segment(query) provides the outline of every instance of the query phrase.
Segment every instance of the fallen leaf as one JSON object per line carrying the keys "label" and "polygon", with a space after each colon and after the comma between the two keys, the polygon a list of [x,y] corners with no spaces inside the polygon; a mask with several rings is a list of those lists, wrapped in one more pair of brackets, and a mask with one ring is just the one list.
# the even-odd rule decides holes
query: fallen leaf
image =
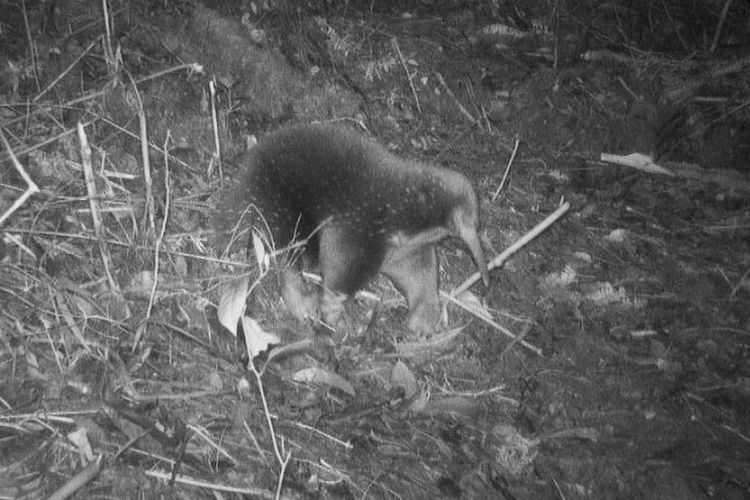
{"label": "fallen leaf", "polygon": [[447,331],[441,334],[433,336],[432,338],[417,342],[412,342],[396,343],[395,348],[399,356],[408,357],[425,356],[445,352],[453,348],[454,341],[463,328],[459,327]]}
{"label": "fallen leaf", "polygon": [[355,396],[355,391],[352,385],[345,379],[341,376],[317,367],[312,367],[297,371],[292,377],[294,381],[326,385],[340,390],[351,396]]}
{"label": "fallen leaf", "polygon": [[246,297],[249,280],[248,275],[243,277],[233,280],[226,284],[222,293],[218,307],[218,316],[219,322],[235,336],[237,335],[237,326],[240,319],[244,314],[246,306]]}
{"label": "fallen leaf", "polygon": [[275,334],[264,331],[256,321],[246,315],[242,319],[242,324],[245,337],[246,349],[251,361],[260,353],[268,349],[269,345],[273,344],[277,344],[281,342],[280,338]]}

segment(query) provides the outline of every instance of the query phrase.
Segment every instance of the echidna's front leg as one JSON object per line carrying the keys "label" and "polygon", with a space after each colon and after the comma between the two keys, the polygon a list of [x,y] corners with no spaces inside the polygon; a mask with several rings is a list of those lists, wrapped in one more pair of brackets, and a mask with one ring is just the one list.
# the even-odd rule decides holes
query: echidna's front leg
{"label": "echidna's front leg", "polygon": [[440,317],[437,264],[435,244],[428,244],[395,261],[387,258],[381,272],[388,277],[405,297],[410,309],[409,329],[420,334],[426,334],[433,333],[438,324]]}

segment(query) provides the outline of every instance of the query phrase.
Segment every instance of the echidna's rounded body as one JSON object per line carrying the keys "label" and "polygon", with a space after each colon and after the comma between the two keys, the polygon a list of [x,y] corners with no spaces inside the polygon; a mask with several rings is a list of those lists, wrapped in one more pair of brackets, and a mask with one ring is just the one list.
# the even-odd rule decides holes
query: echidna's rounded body
{"label": "echidna's rounded body", "polygon": [[324,288],[322,311],[327,320],[336,319],[342,299],[357,291],[378,272],[386,274],[406,297],[412,312],[411,328],[422,331],[431,329],[437,320],[437,273],[434,249],[436,242],[452,233],[466,242],[486,282],[487,272],[477,233],[479,218],[476,194],[466,178],[455,171],[400,159],[373,141],[351,130],[325,125],[304,125],[282,129],[265,137],[249,151],[240,185],[231,204],[231,212],[237,215],[250,206],[263,216],[253,218],[253,226],[269,230],[275,246],[279,249],[297,239],[310,238],[306,247],[307,256],[320,265]]}

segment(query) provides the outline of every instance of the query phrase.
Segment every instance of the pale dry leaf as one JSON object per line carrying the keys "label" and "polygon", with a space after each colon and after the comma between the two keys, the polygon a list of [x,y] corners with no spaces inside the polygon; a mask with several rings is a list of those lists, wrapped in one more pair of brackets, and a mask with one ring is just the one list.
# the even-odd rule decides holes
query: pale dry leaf
{"label": "pale dry leaf", "polygon": [[427,407],[430,400],[431,393],[428,389],[427,391],[422,391],[418,396],[411,400],[407,408],[408,411],[415,413],[420,413],[424,412]]}
{"label": "pale dry leaf", "polygon": [[81,427],[80,427],[67,435],[68,440],[74,444],[83,458],[85,462],[93,461],[94,457],[89,441],[86,429]]}
{"label": "pale dry leaf", "polygon": [[622,243],[628,241],[630,238],[630,232],[626,229],[619,228],[612,231],[604,237],[604,240],[613,243]]}
{"label": "pale dry leaf", "polygon": [[208,377],[207,382],[208,387],[209,387],[217,392],[221,391],[224,388],[222,379],[218,372],[214,370]]}
{"label": "pale dry leaf", "polygon": [[395,349],[399,356],[406,357],[431,356],[448,351],[452,349],[456,338],[461,331],[463,327],[458,327],[445,332],[422,341],[397,343]]}
{"label": "pale dry leaf", "polygon": [[243,377],[238,380],[236,385],[236,389],[241,399],[250,397],[250,384],[247,378]]}
{"label": "pale dry leaf", "polygon": [[297,371],[293,376],[293,381],[325,385],[329,387],[336,388],[352,396],[356,394],[352,385],[345,379],[339,375],[316,367],[312,367]]}
{"label": "pale dry leaf", "polygon": [[220,299],[217,313],[220,324],[229,330],[235,337],[237,334],[237,326],[240,319],[244,314],[246,306],[246,296],[249,283],[249,276],[243,276],[243,277],[232,280],[224,286]]}
{"label": "pale dry leaf", "polygon": [[260,353],[267,350],[271,344],[279,344],[282,340],[275,334],[264,331],[257,322],[252,318],[245,316],[242,319],[242,324],[245,337],[246,349],[251,361]]}
{"label": "pale dry leaf", "polygon": [[260,271],[261,275],[266,274],[270,266],[270,256],[266,249],[265,245],[261,237],[256,233],[258,232],[252,231],[253,246],[255,255]]}

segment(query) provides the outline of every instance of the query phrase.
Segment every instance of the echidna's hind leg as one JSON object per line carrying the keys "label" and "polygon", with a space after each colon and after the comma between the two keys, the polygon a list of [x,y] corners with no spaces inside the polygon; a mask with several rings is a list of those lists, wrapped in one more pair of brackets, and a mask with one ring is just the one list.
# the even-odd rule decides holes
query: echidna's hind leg
{"label": "echidna's hind leg", "polygon": [[333,221],[321,229],[319,255],[320,270],[323,278],[323,288],[320,305],[320,310],[323,320],[330,326],[335,327],[344,311],[344,305],[347,299],[368,281],[377,271],[382,261],[382,245],[369,241],[367,235],[351,228],[347,227],[346,223]]}
{"label": "echidna's hind leg", "polygon": [[281,270],[281,294],[284,302],[287,309],[300,324],[306,324],[308,320],[315,322],[319,317],[319,306],[317,294],[308,288],[304,281],[300,270],[288,267]]}
{"label": "echidna's hind leg", "polygon": [[417,249],[397,260],[387,259],[380,271],[389,278],[400,292],[405,296],[410,310],[409,329],[420,334],[433,333],[439,321],[440,313],[438,290],[438,281],[436,251],[434,244],[429,244]]}

